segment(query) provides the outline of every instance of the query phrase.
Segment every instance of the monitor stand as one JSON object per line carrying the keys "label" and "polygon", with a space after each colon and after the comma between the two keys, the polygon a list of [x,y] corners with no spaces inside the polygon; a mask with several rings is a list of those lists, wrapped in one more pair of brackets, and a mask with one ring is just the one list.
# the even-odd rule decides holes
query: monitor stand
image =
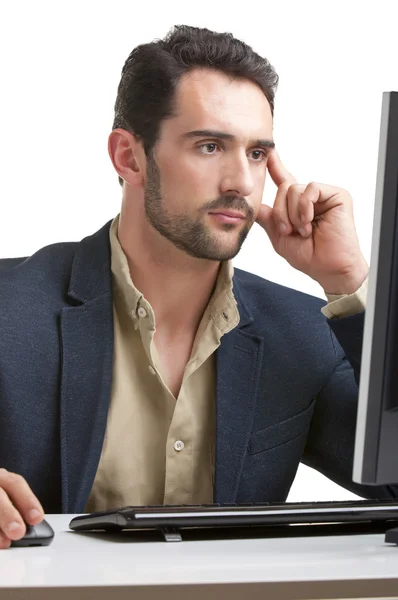
{"label": "monitor stand", "polygon": [[393,543],[398,544],[398,527],[394,528],[393,528],[386,531],[385,540],[386,543]]}
{"label": "monitor stand", "polygon": [[173,527],[165,527],[161,529],[163,535],[166,542],[180,542],[182,541],[182,537],[180,532],[177,528]]}

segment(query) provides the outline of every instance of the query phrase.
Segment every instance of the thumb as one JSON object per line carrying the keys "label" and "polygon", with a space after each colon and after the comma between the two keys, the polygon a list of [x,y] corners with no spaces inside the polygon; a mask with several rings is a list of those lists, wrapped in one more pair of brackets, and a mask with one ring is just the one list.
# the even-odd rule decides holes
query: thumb
{"label": "thumb", "polygon": [[269,206],[265,204],[261,204],[260,210],[257,216],[256,221],[266,232],[270,239],[273,244],[274,242],[279,235],[276,225],[273,218],[273,209]]}

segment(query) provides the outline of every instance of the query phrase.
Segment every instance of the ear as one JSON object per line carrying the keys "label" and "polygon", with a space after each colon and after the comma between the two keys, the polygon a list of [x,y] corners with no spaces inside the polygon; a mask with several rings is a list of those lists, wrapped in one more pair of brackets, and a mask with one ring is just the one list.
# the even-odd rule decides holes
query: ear
{"label": "ear", "polygon": [[121,128],[117,128],[110,133],[108,140],[108,152],[114,167],[119,176],[126,182],[134,187],[141,186],[144,184],[145,178],[146,158],[144,149],[142,143],[138,141],[137,137],[133,134]]}

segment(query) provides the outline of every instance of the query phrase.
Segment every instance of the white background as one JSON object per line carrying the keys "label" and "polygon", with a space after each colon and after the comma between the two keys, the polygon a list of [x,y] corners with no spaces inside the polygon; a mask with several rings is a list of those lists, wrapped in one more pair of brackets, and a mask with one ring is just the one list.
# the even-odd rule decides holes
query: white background
{"label": "white background", "polygon": [[[281,158],[300,183],[318,181],[348,189],[354,200],[355,221],[362,250],[369,261],[370,255],[382,91],[398,90],[397,1],[372,2],[347,0],[291,2],[280,0],[237,3],[233,0],[161,1],[140,2],[116,0],[21,1],[0,2],[0,256],[26,256],[43,246],[58,241],[78,240],[94,232],[119,211],[121,189],[107,153],[107,139],[112,125],[114,101],[124,61],[135,46],[164,36],[174,24],[188,24],[233,33],[269,59],[280,77],[275,103],[274,136]],[[314,281],[296,271],[274,252],[264,231],[255,224],[234,265],[274,281],[324,298],[322,290]],[[300,466],[288,500],[350,499],[356,497],[307,467]],[[277,188],[268,179],[263,200],[271,205]]]}

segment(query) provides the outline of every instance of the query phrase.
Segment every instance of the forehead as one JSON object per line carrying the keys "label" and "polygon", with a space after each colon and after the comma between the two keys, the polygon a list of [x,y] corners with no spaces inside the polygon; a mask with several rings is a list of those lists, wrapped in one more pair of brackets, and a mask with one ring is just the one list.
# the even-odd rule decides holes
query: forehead
{"label": "forehead", "polygon": [[267,99],[259,86],[249,80],[233,79],[222,73],[205,69],[197,69],[183,76],[178,85],[175,98],[176,106],[176,116],[168,120],[163,124],[168,128],[172,128],[176,134],[181,134],[192,129],[214,129],[249,139],[271,137],[273,124],[271,110]]}

